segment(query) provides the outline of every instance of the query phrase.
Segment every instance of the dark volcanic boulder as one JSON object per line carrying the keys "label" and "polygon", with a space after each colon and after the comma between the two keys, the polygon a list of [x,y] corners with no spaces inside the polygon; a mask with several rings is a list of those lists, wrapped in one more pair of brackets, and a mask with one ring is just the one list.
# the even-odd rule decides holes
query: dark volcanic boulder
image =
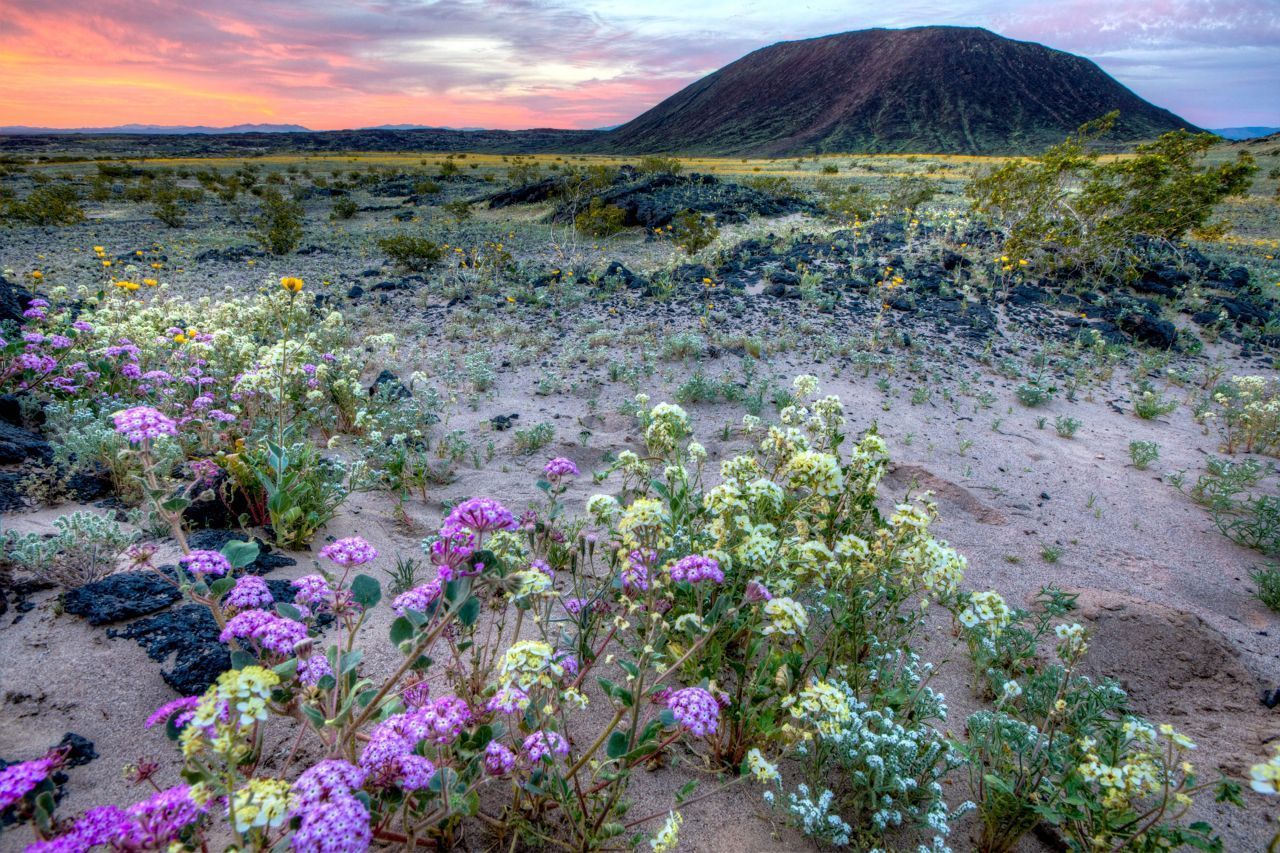
{"label": "dark volcanic boulder", "polygon": [[1147,313],[1128,313],[1119,315],[1116,321],[1117,326],[1136,340],[1158,349],[1171,349],[1177,342],[1177,328],[1170,322]]}
{"label": "dark volcanic boulder", "polygon": [[[295,559],[273,552],[272,548],[259,538],[253,538],[259,548],[259,554],[256,560],[241,570],[244,574],[265,575],[277,569],[296,565]],[[234,541],[241,542],[248,541],[244,535],[229,530],[207,529],[193,532],[188,535],[188,546],[193,549],[219,551],[229,542]]]}
{"label": "dark volcanic boulder", "polygon": [[20,325],[25,321],[22,315],[33,295],[30,291],[0,276],[0,322],[7,320]]}
{"label": "dark volcanic boulder", "polygon": [[[181,594],[173,582],[153,571],[135,571],[116,574],[67,592],[62,598],[65,612],[86,618],[91,625],[98,626],[152,613],[167,607],[181,598]],[[170,577],[173,570],[169,567]]]}
{"label": "dark volcanic boulder", "polygon": [[45,463],[52,461],[52,449],[48,442],[35,433],[4,421],[0,421],[0,464],[14,464],[30,461]]}

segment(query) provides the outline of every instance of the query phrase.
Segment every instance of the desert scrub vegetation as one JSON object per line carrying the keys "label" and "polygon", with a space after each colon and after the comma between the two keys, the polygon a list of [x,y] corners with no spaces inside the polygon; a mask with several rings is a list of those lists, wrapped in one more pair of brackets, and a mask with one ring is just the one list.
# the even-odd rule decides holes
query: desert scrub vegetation
{"label": "desert scrub vegetation", "polygon": [[1007,256],[1029,259],[1041,270],[1087,271],[1120,279],[1132,277],[1145,239],[1175,244],[1192,230],[1204,236],[1222,232],[1209,224],[1215,208],[1223,199],[1246,191],[1257,168],[1252,155],[1242,151],[1234,161],[1205,166],[1201,160],[1215,141],[1214,135],[1176,131],[1136,147],[1133,156],[1104,162],[1091,144],[1109,132],[1118,114],[1113,113],[1085,125],[1073,136],[1030,160],[1008,162],[969,183],[968,190],[974,212],[1001,228],[1005,236],[1003,250]]}
{"label": "desert scrub vegetation", "polygon": [[433,241],[421,236],[406,234],[396,234],[381,238],[377,242],[378,248],[395,264],[403,269],[416,272],[424,271],[444,257],[445,248]]}
{"label": "desert scrub vegetation", "polygon": [[[502,848],[547,840],[581,851],[645,844],[655,851],[673,849],[685,808],[730,786],[754,786],[775,817],[816,840],[863,849],[917,845],[942,850],[955,817],[975,807],[990,830],[986,849],[1002,850],[1042,820],[1074,839],[1111,838],[1117,847],[1213,841],[1210,828],[1185,821],[1185,802],[1211,789],[1184,766],[1185,737],[1132,716],[1115,685],[1096,685],[1074,674],[1085,636],[1057,595],[1032,615],[1009,608],[996,592],[964,590],[965,558],[930,533],[937,509],[925,499],[885,503],[886,443],[874,430],[850,437],[843,403],[805,375],[779,391],[776,423],[748,414],[740,428],[749,448],[712,469],[689,414],[679,405],[635,399],[642,446],[621,452],[593,477],[583,516],[568,512],[566,495],[588,483],[573,460],[557,456],[540,467],[538,503],[520,518],[499,499],[478,494],[456,503],[416,556],[383,554],[358,536],[324,544],[317,571],[292,581],[293,602],[277,602],[263,580],[245,572],[258,546],[238,540],[217,551],[190,548],[185,512],[212,491],[283,545],[312,542],[348,491],[370,481],[400,490],[406,470],[393,448],[416,453],[439,422],[439,395],[383,377],[371,395],[363,379],[394,350],[390,336],[355,335],[341,314],[314,305],[301,278],[287,277],[255,297],[191,303],[145,287],[76,293],[77,306],[44,300],[3,355],[4,385],[67,407],[47,410],[66,430],[110,429],[141,507],[183,553],[169,578],[188,601],[209,610],[233,664],[205,692],[164,703],[147,721],[181,750],[182,783],[150,794],[125,810],[110,805],[63,817],[50,792],[60,753],[4,768],[5,813],[35,832],[37,850],[99,843],[145,830],[163,844],[195,849],[228,837],[239,849],[354,850],[457,844],[466,832],[486,832]],[[921,653],[927,602],[944,612],[975,658],[974,676],[995,699],[954,735]],[[684,767],[696,778],[653,813],[637,813],[627,793],[640,770],[659,761]],[[264,731],[281,726],[301,745],[283,765],[264,762]],[[478,350],[455,382],[492,387],[491,362]],[[963,767],[972,770],[971,802],[956,801],[942,781]],[[1033,655],[1041,634],[1060,637],[1059,665]],[[389,671],[372,668],[364,651],[377,641],[393,654]],[[381,607],[393,616],[384,641],[369,636],[370,617]],[[523,443],[533,453],[555,437],[538,424]],[[340,463],[324,451],[354,441],[359,457]],[[90,433],[81,446],[94,458],[111,442]],[[153,554],[139,549],[129,559],[145,569]],[[1116,786],[1116,773],[1136,775],[1140,784]],[[396,589],[384,597],[379,564]]]}

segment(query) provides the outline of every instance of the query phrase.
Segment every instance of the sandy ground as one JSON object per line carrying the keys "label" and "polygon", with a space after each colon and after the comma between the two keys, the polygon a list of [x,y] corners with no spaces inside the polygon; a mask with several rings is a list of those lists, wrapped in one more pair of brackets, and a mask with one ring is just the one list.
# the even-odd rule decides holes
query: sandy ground
{"label": "sandy ground", "polygon": [[[1081,591],[1081,613],[1094,633],[1088,670],[1120,679],[1138,709],[1158,722],[1169,721],[1200,743],[1196,761],[1208,776],[1218,769],[1238,776],[1269,751],[1280,730],[1277,714],[1259,703],[1260,689],[1280,686],[1278,620],[1253,597],[1248,571],[1260,558],[1219,535],[1207,514],[1169,484],[1161,471],[1198,470],[1214,444],[1184,407],[1157,421],[1141,421],[1127,411],[1122,390],[1033,410],[1016,405],[1004,380],[994,380],[995,405],[961,420],[943,404],[911,405],[905,392],[887,397],[857,371],[794,361],[771,365],[780,374],[810,370],[845,401],[855,431],[877,423],[890,444],[896,467],[881,490],[890,499],[928,488],[941,506],[936,531],[969,558],[968,588],[999,590],[1012,601],[1026,603],[1046,584]],[[0,755],[31,758],[72,730],[93,740],[102,758],[72,771],[65,814],[102,802],[124,802],[131,796],[120,778],[122,764],[143,755],[159,757],[172,774],[173,753],[160,733],[142,731],[140,722],[150,710],[173,696],[139,646],[56,612],[54,594],[41,595],[36,609],[15,621],[11,612],[0,628]],[[509,377],[501,379],[498,396],[470,415],[477,421],[518,410],[527,421],[567,419],[595,426],[585,445],[562,443],[528,459],[503,452],[483,470],[462,469],[456,481],[408,508],[422,530],[409,533],[390,519],[388,502],[380,496],[359,495],[327,532],[334,537],[359,533],[385,555],[416,552],[417,538],[439,519],[439,502],[474,494],[496,494],[515,507],[537,499],[533,483],[544,456],[564,453],[586,468],[599,463],[605,452],[637,446],[633,421],[617,413],[589,419],[581,399],[534,397]],[[805,841],[768,821],[757,790],[744,788],[688,808],[682,837],[687,850],[797,850]],[[1268,837],[1267,805],[1256,798],[1249,812],[1205,810],[1232,850],[1258,850]],[[699,435],[716,463],[744,446],[742,440],[719,441],[718,428],[741,417],[736,406],[690,406]],[[952,707],[950,726],[957,731],[974,703],[964,656],[956,651],[939,678]],[[635,815],[659,810],[686,770],[671,767],[650,775],[640,772],[632,791]],[[391,667],[394,653],[385,642],[386,610],[366,628],[369,669],[374,672]],[[1157,440],[1163,458],[1147,472],[1128,463],[1129,440]],[[1084,423],[1073,440],[1036,426],[1036,418],[1067,411]],[[47,510],[5,521],[32,528],[46,524],[55,514]],[[300,565],[272,576],[295,577],[309,572],[314,557],[295,553]],[[568,495],[575,510],[592,491],[585,478]],[[928,645],[948,653],[953,639],[940,629]],[[1062,548],[1058,562],[1048,563],[1040,554],[1047,544]],[[952,834],[955,849],[969,849],[965,825]],[[19,849],[19,832],[0,839],[3,849]],[[964,783],[956,779],[952,800],[965,799]]]}

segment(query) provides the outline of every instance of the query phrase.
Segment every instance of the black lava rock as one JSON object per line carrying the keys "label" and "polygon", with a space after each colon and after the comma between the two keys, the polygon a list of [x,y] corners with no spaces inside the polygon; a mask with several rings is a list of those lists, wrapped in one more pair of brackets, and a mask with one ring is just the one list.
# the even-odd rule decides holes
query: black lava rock
{"label": "black lava rock", "polygon": [[181,598],[181,594],[173,583],[153,571],[135,571],[116,574],[69,591],[63,595],[64,611],[84,618],[92,625],[98,626],[144,615],[166,608]]}
{"label": "black lava rock", "polygon": [[371,397],[380,393],[385,394],[394,399],[403,399],[410,398],[412,394],[395,373],[384,368],[375,379],[368,392]]}
{"label": "black lava rock", "polygon": [[[260,538],[253,538],[259,548],[258,558],[240,571],[246,574],[265,575],[277,569],[296,565],[295,559],[273,552],[272,548]],[[193,549],[219,551],[230,541],[248,541],[242,534],[228,530],[216,529],[208,529],[191,532],[188,536],[188,546]]]}
{"label": "black lava rock", "polygon": [[24,322],[23,313],[31,299],[34,298],[32,293],[21,286],[11,282],[0,275],[0,321],[10,321],[20,325]]}
{"label": "black lava rock", "polygon": [[49,443],[35,433],[4,421],[0,421],[0,464],[13,464],[29,461],[35,461],[46,463],[52,461],[53,452]]}

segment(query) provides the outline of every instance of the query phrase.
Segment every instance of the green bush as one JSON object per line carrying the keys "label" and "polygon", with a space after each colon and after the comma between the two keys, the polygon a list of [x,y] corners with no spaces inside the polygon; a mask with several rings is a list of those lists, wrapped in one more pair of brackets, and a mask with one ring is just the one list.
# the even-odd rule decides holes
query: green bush
{"label": "green bush", "polygon": [[39,226],[67,226],[76,224],[84,220],[85,214],[75,188],[68,183],[51,183],[34,188],[24,200],[10,202],[4,209],[5,218],[16,222]]}
{"label": "green bush", "polygon": [[679,174],[684,167],[677,158],[658,156],[644,156],[637,164],[637,171],[643,174]]}
{"label": "green bush", "polygon": [[423,271],[443,258],[444,250],[438,244],[424,237],[405,234],[398,234],[379,239],[377,243],[380,249],[398,266],[411,271]]}
{"label": "green bush", "polygon": [[674,240],[687,254],[692,255],[709,245],[719,236],[719,231],[712,218],[692,210],[686,210],[674,218],[672,225],[672,235]]}
{"label": "green bush", "polygon": [[574,223],[577,230],[585,234],[596,237],[608,237],[625,230],[625,221],[626,212],[620,206],[609,204],[604,204],[599,197],[593,197],[587,209],[578,214],[574,219]]}
{"label": "green bush", "polygon": [[1112,128],[1118,112],[1082,126],[1078,132],[1036,158],[1010,161],[973,181],[968,190],[973,209],[1005,234],[1004,254],[1035,261],[1037,269],[1080,270],[1116,278],[1130,277],[1135,270],[1138,237],[1177,242],[1192,231],[1210,232],[1209,221],[1215,206],[1225,198],[1245,192],[1257,168],[1250,154],[1241,151],[1235,161],[1213,166],[1202,165],[1203,156],[1217,139],[1211,134],[1195,134],[1179,130],[1137,146],[1133,156],[1103,162],[1092,144]]}
{"label": "green bush", "polygon": [[250,236],[272,254],[285,255],[295,250],[300,243],[303,235],[303,209],[299,203],[282,195],[277,189],[269,187],[261,192],[261,210],[255,221],[255,229],[251,231]]}
{"label": "green bush", "polygon": [[335,200],[329,217],[334,220],[348,220],[354,217],[359,208],[356,202],[349,197],[343,196]]}

